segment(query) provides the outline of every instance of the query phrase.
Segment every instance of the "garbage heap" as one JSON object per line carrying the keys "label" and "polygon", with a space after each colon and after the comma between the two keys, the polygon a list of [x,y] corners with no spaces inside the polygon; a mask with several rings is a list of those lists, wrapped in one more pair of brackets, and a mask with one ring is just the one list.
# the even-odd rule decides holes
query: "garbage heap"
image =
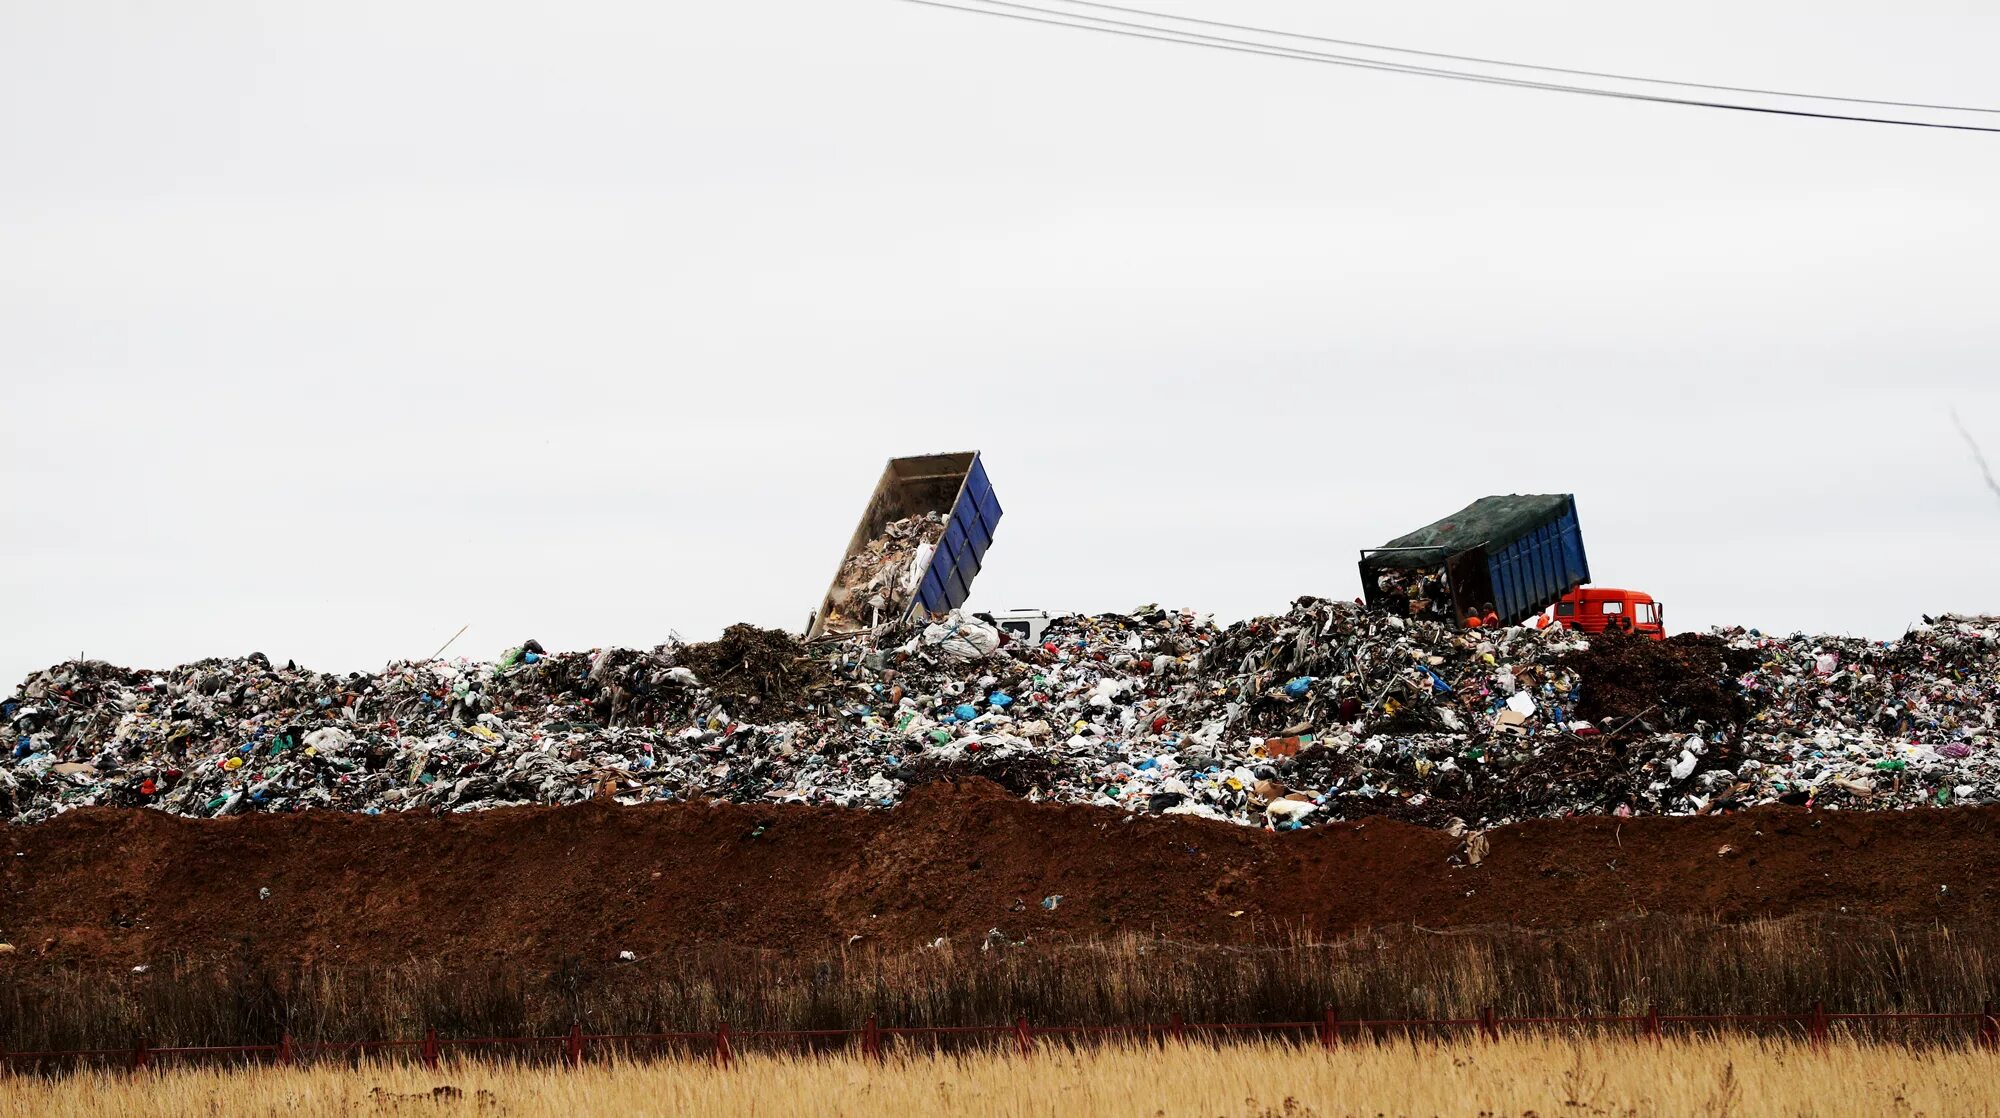
{"label": "garbage heap", "polygon": [[254,655],[141,672],[91,660],[63,663],[32,675],[0,709],[15,742],[0,765],[0,815],[25,824],[83,805],[146,806],[194,817],[291,810],[470,811],[499,805],[712,800],[890,806],[914,783],[965,775],[986,776],[1024,798],[1291,828],[1371,814],[1457,829],[1579,813],[1707,813],[1775,802],[1871,810],[2000,800],[2000,618],[1940,617],[1891,642],[1725,630],[1658,641],[1519,627],[1469,631],[1305,597],[1284,614],[1219,627],[1197,613],[1146,607],[1129,613],[1057,618],[1037,643],[1015,642],[966,613],[807,645],[784,633],[736,625],[715,643],[552,653],[529,641],[493,661],[401,662],[373,674],[328,675]]}

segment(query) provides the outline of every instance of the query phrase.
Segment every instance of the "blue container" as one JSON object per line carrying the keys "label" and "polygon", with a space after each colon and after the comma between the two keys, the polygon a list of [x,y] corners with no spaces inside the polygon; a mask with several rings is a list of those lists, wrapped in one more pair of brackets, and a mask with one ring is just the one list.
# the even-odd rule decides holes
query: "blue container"
{"label": "blue container", "polygon": [[1559,515],[1488,556],[1487,569],[1496,609],[1505,623],[1514,624],[1539,613],[1574,588],[1589,581],[1589,572],[1573,498]]}
{"label": "blue container", "polygon": [[994,536],[1002,511],[979,456],[975,451],[966,478],[955,500],[945,533],[938,545],[918,593],[919,604],[926,610],[941,611],[963,605]]}
{"label": "blue container", "polygon": [[1591,580],[1573,494],[1486,496],[1454,514],[1378,548],[1363,550],[1360,566],[1364,595],[1370,605],[1382,605],[1378,576],[1392,570],[1444,569],[1456,617],[1491,601],[1504,624],[1518,624],[1550,606],[1574,588]]}

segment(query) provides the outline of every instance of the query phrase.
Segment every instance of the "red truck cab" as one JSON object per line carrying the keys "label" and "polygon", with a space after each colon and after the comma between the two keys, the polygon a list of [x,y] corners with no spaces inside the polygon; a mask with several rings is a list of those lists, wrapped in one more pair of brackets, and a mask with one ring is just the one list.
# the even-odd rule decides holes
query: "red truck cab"
{"label": "red truck cab", "polygon": [[[1592,586],[1580,586],[1568,592],[1553,608],[1552,621],[1567,627],[1595,635],[1614,628],[1656,639],[1664,639],[1663,608],[1646,593],[1622,589]],[[1551,615],[1545,615],[1543,627],[1548,623]]]}

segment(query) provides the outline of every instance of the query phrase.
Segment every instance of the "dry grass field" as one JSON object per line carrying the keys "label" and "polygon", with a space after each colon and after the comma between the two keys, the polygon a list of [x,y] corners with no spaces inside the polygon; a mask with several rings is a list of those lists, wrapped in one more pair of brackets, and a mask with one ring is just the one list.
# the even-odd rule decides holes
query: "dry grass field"
{"label": "dry grass field", "polygon": [[564,1068],[467,1062],[432,1071],[397,1063],[356,1067],[174,1069],[0,1081],[0,1114],[68,1118],[152,1114],[208,1118],[383,1116],[761,1115],[970,1116],[974,1118],[1087,1115],[1097,1118],[1333,1118],[1337,1116],[1619,1116],[2000,1115],[2000,1056],[1963,1048],[1861,1045],[1839,1040],[1819,1050],[1795,1042],[1739,1038],[1643,1041],[1546,1037],[1492,1043],[1351,1045],[1336,1052],[1274,1044],[1044,1049],[1028,1060],[1003,1052],[894,1056],[881,1066],[853,1057],[741,1056],[732,1068],[672,1061]]}
{"label": "dry grass field", "polygon": [[72,967],[13,954],[0,964],[0,1047],[13,1051],[128,1047],[142,1037],[154,1046],[273,1044],[286,1032],[298,1043],[420,1038],[429,1027],[446,1037],[566,1034],[574,1024],[593,1034],[706,1030],[725,1020],[733,1030],[856,1028],[870,1016],[894,1026],[993,1025],[1025,1015],[1037,1026],[1161,1024],[1177,1013],[1189,1021],[1312,1021],[1333,1006],[1346,1018],[1470,1017],[1489,1005],[1504,1016],[1672,1013],[1799,1013],[1822,1000],[1829,1011],[1976,1011],[2000,1000],[2000,929],[1987,925],[1956,928],[1825,916],[1729,924],[1697,917],[1659,916],[1574,928],[1375,929],[1334,940],[1258,946],[1201,945],[1138,937],[982,951],[973,946],[895,953],[858,950],[815,956],[688,949],[630,965],[562,967],[550,974],[487,962],[454,968],[424,959],[380,959],[352,968],[271,966],[249,951],[221,960],[164,960],[145,974]]}

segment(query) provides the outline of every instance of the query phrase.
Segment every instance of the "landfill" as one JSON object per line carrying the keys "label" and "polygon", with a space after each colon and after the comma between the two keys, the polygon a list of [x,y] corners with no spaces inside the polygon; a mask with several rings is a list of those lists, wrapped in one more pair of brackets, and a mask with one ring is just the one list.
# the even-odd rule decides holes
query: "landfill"
{"label": "landfill", "polygon": [[[392,663],[377,673],[324,674],[255,654],[152,672],[81,659],[33,673],[0,707],[13,744],[0,761],[0,816],[28,825],[86,805],[145,807],[197,818],[312,809],[364,812],[468,812],[500,805],[671,801],[892,806],[919,783],[979,775],[1028,800],[1099,805],[1131,814],[1193,815],[1285,831],[1371,815],[1472,833],[1515,820],[1573,815],[1708,814],[1772,803],[1873,810],[2000,802],[2000,617],[1933,617],[1892,642],[1727,629],[1660,640],[1529,627],[1467,629],[1304,597],[1283,614],[1219,626],[1206,614],[1157,608],[1055,618],[1035,642],[1012,638],[972,613],[954,612],[816,642],[740,624],[714,642],[553,653],[527,640],[489,661],[462,658]],[[869,570],[905,571],[924,534],[908,553]]]}

